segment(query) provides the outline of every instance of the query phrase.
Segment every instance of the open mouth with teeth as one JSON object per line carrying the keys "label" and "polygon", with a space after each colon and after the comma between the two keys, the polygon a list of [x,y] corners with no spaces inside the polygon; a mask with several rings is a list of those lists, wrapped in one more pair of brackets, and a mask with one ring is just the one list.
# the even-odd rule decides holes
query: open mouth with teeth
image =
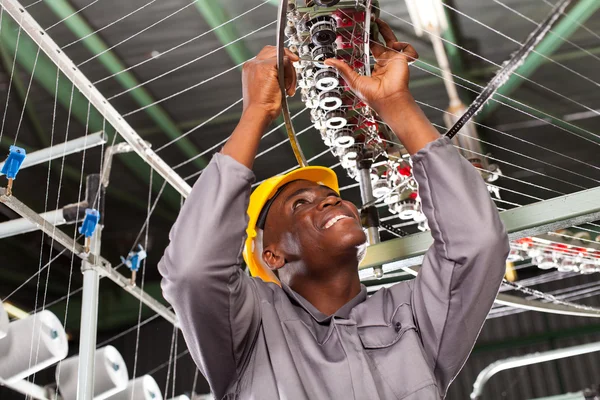
{"label": "open mouth with teeth", "polygon": [[334,217],[327,221],[323,228],[326,229],[330,228],[332,226],[339,221],[343,219],[352,219],[351,217],[344,215],[338,215]]}

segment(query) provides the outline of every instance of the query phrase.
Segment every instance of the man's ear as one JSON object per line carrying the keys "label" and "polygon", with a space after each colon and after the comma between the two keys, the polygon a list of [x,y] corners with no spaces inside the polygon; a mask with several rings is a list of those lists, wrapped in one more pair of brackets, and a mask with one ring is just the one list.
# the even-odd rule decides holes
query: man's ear
{"label": "man's ear", "polygon": [[275,271],[283,267],[286,263],[284,255],[279,252],[275,247],[270,245],[265,248],[262,254],[263,260],[269,268],[273,271]]}

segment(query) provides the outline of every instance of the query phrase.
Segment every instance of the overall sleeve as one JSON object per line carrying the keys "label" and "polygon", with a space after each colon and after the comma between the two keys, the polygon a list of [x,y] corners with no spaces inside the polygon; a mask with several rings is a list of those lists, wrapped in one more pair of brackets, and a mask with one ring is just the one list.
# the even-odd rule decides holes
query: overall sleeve
{"label": "overall sleeve", "polygon": [[433,369],[440,393],[445,396],[448,387],[467,360],[497,294],[505,271],[505,264],[509,249],[508,237],[495,206],[479,173],[459,153],[446,137],[433,142],[413,156],[414,175],[418,183],[424,211],[428,219],[434,243],[427,253],[417,278],[412,283],[412,303],[413,311],[421,337],[426,358]]}
{"label": "overall sleeve", "polygon": [[240,371],[251,347],[261,320],[255,282],[241,270],[243,245],[246,235],[247,217],[246,213],[254,175],[251,171],[228,156],[216,154],[195,185],[170,233],[170,242],[158,267],[163,278],[162,287],[165,298],[172,304],[177,315],[188,347],[193,358],[208,381],[217,398],[223,398],[230,386],[237,381]]}

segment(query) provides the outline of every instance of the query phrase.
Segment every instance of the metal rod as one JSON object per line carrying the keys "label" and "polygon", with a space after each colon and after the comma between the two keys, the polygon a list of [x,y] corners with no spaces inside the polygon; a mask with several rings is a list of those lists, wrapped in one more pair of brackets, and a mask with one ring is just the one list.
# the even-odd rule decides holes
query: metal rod
{"label": "metal rod", "polygon": [[36,43],[101,114],[134,149],[141,158],[145,161],[184,197],[189,195],[191,188],[184,179],[180,176],[153,151],[150,147],[124,119],[108,101],[87,78],[35,20],[17,0],[3,0],[2,5],[6,11]]}
{"label": "metal rod", "polygon": [[[106,143],[107,138],[104,132],[98,132],[93,134],[92,134],[37,151],[29,153],[21,166],[22,169],[45,163],[45,162],[83,151],[100,145]],[[1,169],[5,162],[0,162],[0,169]]]}
{"label": "metal rod", "polygon": [[[99,291],[99,284],[100,276],[96,268],[85,259],[82,262],[83,286],[80,337],[78,374],[77,400],[92,400],[94,396],[95,360],[97,329]],[[90,253],[96,256],[100,256],[102,226],[98,225],[91,240]]]}
{"label": "metal rod", "polygon": [[566,8],[574,0],[561,0],[553,9],[544,21],[534,30],[525,43],[502,67],[469,107],[465,113],[445,135],[452,139],[461,129],[467,123],[474,117],[501,86],[505,83],[524,61],[534,50]]}
{"label": "metal rod", "polygon": [[[0,223],[0,239],[14,236],[34,231],[40,228],[36,225],[24,217],[19,219],[11,220],[6,222]],[[59,209],[59,210],[47,212],[42,214],[39,214],[41,218],[56,226],[60,226],[67,223],[66,219],[64,218],[63,209]]]}
{"label": "metal rod", "polygon": [[178,321],[176,315],[155,299],[137,287],[130,286],[130,279],[120,274],[113,269],[108,261],[102,257],[92,253],[86,254],[83,246],[75,241],[59,229],[46,221],[14,196],[6,196],[6,189],[0,186],[0,203],[4,204],[23,217],[30,221],[63,246],[80,258],[85,259],[99,272],[101,276],[105,276],[127,291],[132,295],[144,303],[148,307],[174,325],[179,327]]}
{"label": "metal rod", "polygon": [[[370,170],[370,163],[365,163],[365,165],[361,166],[358,171],[359,172],[358,176],[360,188],[361,198],[364,205],[370,204],[374,204],[375,200],[372,189]],[[369,246],[372,246],[380,243],[379,228],[378,226],[371,226],[367,226],[367,234]],[[380,278],[384,276],[382,265],[373,265],[373,272],[376,278]],[[372,205],[371,206],[363,210],[363,212],[377,212],[376,208]]]}
{"label": "metal rod", "polygon": [[278,75],[282,98],[282,111],[287,133],[293,152],[300,167],[305,167],[309,165],[297,140],[296,136],[290,115],[285,84],[284,58],[285,29],[287,22],[287,14],[288,0],[280,0],[278,17],[277,54]]}
{"label": "metal rod", "polygon": [[534,364],[591,353],[600,351],[600,342],[596,342],[583,345],[553,350],[516,357],[512,357],[494,362],[480,372],[473,386],[473,391],[470,395],[471,399],[479,399],[483,391],[485,385],[491,377],[501,371]]}

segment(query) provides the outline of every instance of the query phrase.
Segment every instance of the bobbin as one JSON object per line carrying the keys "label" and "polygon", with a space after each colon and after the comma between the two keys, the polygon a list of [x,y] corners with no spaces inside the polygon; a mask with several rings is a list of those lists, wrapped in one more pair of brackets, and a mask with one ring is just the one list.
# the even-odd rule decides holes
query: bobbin
{"label": "bobbin", "polygon": [[342,110],[334,110],[336,111],[331,111],[327,113],[324,117],[325,121],[325,124],[328,129],[340,129],[345,127],[348,122],[345,116],[345,112]]}
{"label": "bobbin", "polygon": [[316,86],[318,90],[325,91],[332,90],[338,87],[340,83],[338,74],[337,70],[329,68],[319,69],[314,75],[313,78]]}
{"label": "bobbin", "polygon": [[323,92],[319,95],[319,104],[320,108],[326,111],[331,111],[336,110],[341,107],[343,103],[342,98],[342,93],[341,89],[337,89]]}

